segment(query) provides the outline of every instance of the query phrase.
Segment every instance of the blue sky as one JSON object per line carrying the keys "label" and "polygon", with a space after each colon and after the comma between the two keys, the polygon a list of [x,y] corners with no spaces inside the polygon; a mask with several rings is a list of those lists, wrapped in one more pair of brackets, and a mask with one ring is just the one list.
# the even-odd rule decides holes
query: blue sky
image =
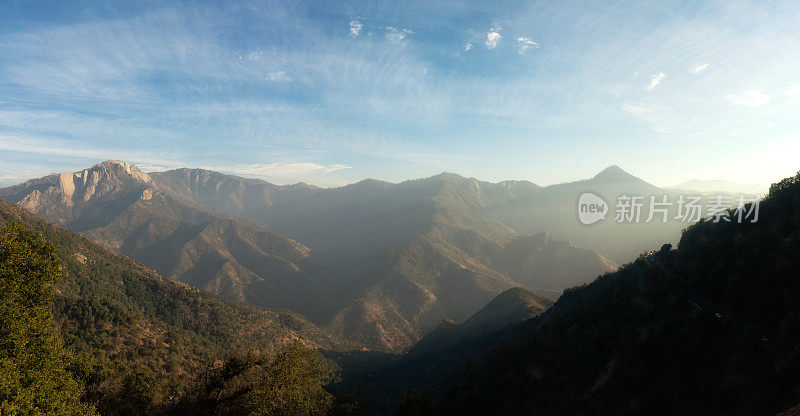
{"label": "blue sky", "polygon": [[694,178],[767,184],[800,170],[800,5],[797,1],[641,2],[380,2],[239,2],[223,5],[212,2],[37,2],[4,0],[0,17],[0,184],[6,185],[57,171],[74,171],[106,159],[130,160],[146,170],[201,167],[283,183],[305,182],[332,187],[369,177],[397,181],[449,171],[486,180],[521,179],[548,184],[588,177],[612,163],[658,185],[672,185]]}

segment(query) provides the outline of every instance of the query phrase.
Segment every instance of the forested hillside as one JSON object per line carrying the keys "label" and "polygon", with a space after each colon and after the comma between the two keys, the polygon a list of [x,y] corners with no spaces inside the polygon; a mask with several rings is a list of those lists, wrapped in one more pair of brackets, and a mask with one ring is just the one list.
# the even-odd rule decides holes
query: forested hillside
{"label": "forested hillside", "polygon": [[465,379],[442,403],[447,414],[609,414],[706,414],[751,415],[775,414],[800,401],[800,258],[800,174],[773,185],[767,198],[761,204],[758,222],[700,222],[684,232],[677,250],[667,245],[585,286],[568,290],[548,312],[519,326],[519,340],[496,349],[477,365],[471,366]]}
{"label": "forested hillside", "polygon": [[339,349],[355,348],[353,344],[343,341],[292,312],[267,310],[252,306],[231,303],[176,282],[168,280],[130,259],[102,248],[83,237],[39,219],[21,208],[0,201],[0,228],[16,222],[27,228],[42,233],[45,239],[55,245],[64,278],[56,285],[53,310],[56,325],[67,346],[80,354],[90,355],[98,362],[119,362],[131,367],[145,369],[157,377],[167,391],[178,392],[199,371],[209,367],[217,360],[223,360],[231,354],[252,350],[270,356],[287,344],[297,341],[314,348]]}

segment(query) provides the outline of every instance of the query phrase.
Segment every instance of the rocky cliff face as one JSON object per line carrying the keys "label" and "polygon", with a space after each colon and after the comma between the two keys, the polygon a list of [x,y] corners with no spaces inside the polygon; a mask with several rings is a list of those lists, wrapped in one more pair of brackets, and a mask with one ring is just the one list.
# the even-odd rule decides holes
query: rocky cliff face
{"label": "rocky cliff face", "polygon": [[[148,199],[152,197],[152,180],[147,174],[124,161],[110,160],[77,172],[52,174],[43,178],[33,179],[19,185],[0,190],[0,198],[12,201],[34,213],[57,223],[75,229],[77,224],[72,224],[76,219],[92,211],[91,207],[99,203],[123,196],[131,200],[140,199]],[[107,218],[106,214],[100,218]]]}

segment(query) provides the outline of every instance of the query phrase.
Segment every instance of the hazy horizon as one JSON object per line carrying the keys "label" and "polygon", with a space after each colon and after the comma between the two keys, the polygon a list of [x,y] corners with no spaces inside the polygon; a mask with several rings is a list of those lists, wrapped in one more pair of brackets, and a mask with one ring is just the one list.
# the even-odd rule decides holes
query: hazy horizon
{"label": "hazy horizon", "polygon": [[[166,170],[156,169],[142,169],[134,162],[115,159],[110,159],[76,169],[64,171],[54,171],[38,177],[44,177],[51,174],[66,173],[77,173],[89,168],[106,162],[117,161],[124,162],[136,167],[146,173],[163,172],[176,169],[196,169],[207,170],[245,178],[264,180],[275,185],[293,185],[303,183],[322,188],[336,188],[349,185],[368,180],[375,180],[394,184],[423,179],[445,174],[452,174],[471,179],[475,179],[482,182],[496,183],[506,181],[518,181],[529,182],[542,187],[552,186],[590,179],[596,175],[608,169],[618,168],[628,174],[658,187],[668,189],[680,189],[701,192],[719,192],[753,194],[765,194],[768,190],[770,184],[738,183],[721,180],[705,180],[694,178],[681,184],[671,185],[662,185],[653,183],[648,180],[628,171],[623,167],[616,165],[607,166],[587,177],[545,184],[528,179],[519,179],[513,178],[496,181],[486,180],[479,177],[463,175],[456,172],[443,171],[428,176],[409,178],[397,181],[369,177],[342,184],[332,185],[321,185],[298,180],[282,182],[278,181],[269,181],[262,177],[204,167],[186,166],[171,168]],[[5,183],[0,177],[0,187],[14,186],[26,182],[34,177],[15,182]]]}

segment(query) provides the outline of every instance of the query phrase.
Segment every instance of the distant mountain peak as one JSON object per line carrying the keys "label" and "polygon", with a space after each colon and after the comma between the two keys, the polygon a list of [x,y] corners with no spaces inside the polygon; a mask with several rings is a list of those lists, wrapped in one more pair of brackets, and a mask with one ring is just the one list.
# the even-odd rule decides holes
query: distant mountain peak
{"label": "distant mountain peak", "polygon": [[431,177],[431,179],[434,179],[444,181],[455,181],[459,182],[465,180],[466,178],[458,174],[451,172],[442,172],[438,174]]}
{"label": "distant mountain peak", "polygon": [[377,188],[381,189],[391,185],[390,183],[382,180],[374,179],[370,178],[366,178],[359,181],[355,183],[343,186],[346,188],[371,189]]}
{"label": "distant mountain peak", "polygon": [[152,180],[149,175],[140,170],[136,166],[125,161],[117,160],[109,160],[96,164],[90,168],[73,174],[86,180],[89,173],[100,172],[104,173],[110,176],[129,176],[138,181],[148,183]]}
{"label": "distant mountain peak", "polygon": [[636,180],[640,180],[640,179],[632,175],[621,168],[617,165],[611,165],[600,172],[591,179],[595,181],[610,182],[622,182]]}
{"label": "distant mountain peak", "polygon": [[133,165],[125,161],[119,160],[108,160],[101,162],[94,165],[93,167],[121,167],[125,169],[129,169],[128,168]]}

